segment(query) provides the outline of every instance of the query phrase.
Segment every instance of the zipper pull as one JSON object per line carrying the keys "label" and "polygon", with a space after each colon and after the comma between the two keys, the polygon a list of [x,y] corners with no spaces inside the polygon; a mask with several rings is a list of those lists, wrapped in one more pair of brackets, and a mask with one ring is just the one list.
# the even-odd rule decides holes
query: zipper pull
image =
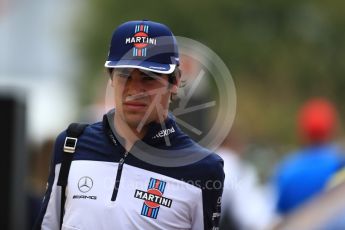
{"label": "zipper pull", "polygon": [[127,150],[124,154],[124,156],[120,159],[119,164],[121,166],[122,166],[125,160],[125,159],[127,156],[129,152]]}

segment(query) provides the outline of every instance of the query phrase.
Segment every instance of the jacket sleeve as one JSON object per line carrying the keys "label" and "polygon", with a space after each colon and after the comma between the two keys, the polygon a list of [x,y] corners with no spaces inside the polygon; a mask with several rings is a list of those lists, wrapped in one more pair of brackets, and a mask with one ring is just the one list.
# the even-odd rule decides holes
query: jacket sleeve
{"label": "jacket sleeve", "polygon": [[59,223],[60,219],[60,210],[61,190],[60,186],[57,186],[57,182],[61,164],[61,158],[63,150],[63,145],[66,134],[63,132],[56,139],[52,158],[50,166],[50,171],[46,190],[41,206],[40,212],[33,227],[34,230],[45,229],[54,230],[58,230],[60,227]]}
{"label": "jacket sleeve", "polygon": [[[223,168],[223,160],[218,156],[213,156],[217,159],[211,163],[213,164],[208,165],[208,168],[203,170],[207,173],[206,180],[202,183],[202,207],[199,208],[202,210],[203,222],[203,228],[206,230],[214,230],[219,229],[219,225],[221,213],[221,200],[223,189],[225,176]],[[191,228],[194,229],[194,227]]]}

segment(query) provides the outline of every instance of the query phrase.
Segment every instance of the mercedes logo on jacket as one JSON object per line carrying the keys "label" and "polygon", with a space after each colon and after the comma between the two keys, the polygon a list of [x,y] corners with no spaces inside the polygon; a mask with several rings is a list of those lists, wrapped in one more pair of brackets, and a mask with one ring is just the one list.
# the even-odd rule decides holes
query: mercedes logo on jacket
{"label": "mercedes logo on jacket", "polygon": [[92,189],[93,185],[93,181],[90,177],[86,176],[85,176],[81,178],[80,179],[78,183],[78,187],[79,191],[83,192],[84,193],[88,192]]}

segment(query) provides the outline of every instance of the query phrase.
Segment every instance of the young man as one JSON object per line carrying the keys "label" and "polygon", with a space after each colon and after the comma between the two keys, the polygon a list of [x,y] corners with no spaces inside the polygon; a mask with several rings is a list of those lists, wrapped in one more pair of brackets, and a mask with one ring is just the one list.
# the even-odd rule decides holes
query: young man
{"label": "young man", "polygon": [[[70,131],[61,133],[56,140],[55,149],[48,185],[41,212],[36,224],[36,229],[77,229],[217,229],[220,215],[220,203],[224,180],[223,163],[222,159],[210,151],[201,147],[180,130],[176,124],[172,115],[168,113],[170,99],[177,91],[180,80],[179,61],[176,40],[169,28],[159,23],[144,20],[127,22],[119,26],[114,32],[108,57],[105,66],[108,70],[114,90],[115,108],[103,117],[103,121],[87,126],[80,137],[74,138]],[[61,163],[68,152],[74,152],[67,179],[67,187],[60,186],[60,171]]]}

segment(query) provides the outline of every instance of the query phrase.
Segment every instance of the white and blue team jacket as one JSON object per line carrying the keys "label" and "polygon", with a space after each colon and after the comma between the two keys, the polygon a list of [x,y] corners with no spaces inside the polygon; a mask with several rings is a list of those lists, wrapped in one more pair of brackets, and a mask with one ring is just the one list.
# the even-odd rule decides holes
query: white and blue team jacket
{"label": "white and blue team jacket", "polygon": [[[170,114],[165,123],[166,129],[162,130],[161,125],[152,123],[147,134],[140,143],[135,144],[133,148],[145,149],[144,144],[159,149],[168,150],[161,153],[157,151],[146,152],[146,159],[150,159],[150,163],[142,159],[135,150],[127,153],[120,143],[116,130],[112,125],[114,111],[104,116],[103,121],[88,126],[78,140],[76,151],[70,168],[66,192],[65,213],[63,219],[62,230],[131,229],[191,229],[195,230],[208,229],[218,229],[220,214],[220,203],[224,181],[223,160],[217,155],[198,145],[182,132]],[[57,184],[66,132],[62,132],[56,140],[53,159],[51,164],[47,190],[43,201],[41,210],[34,229],[59,229],[61,189]],[[174,159],[186,159],[184,163],[179,162],[174,165]],[[170,142],[170,146],[165,145],[167,134]]]}

